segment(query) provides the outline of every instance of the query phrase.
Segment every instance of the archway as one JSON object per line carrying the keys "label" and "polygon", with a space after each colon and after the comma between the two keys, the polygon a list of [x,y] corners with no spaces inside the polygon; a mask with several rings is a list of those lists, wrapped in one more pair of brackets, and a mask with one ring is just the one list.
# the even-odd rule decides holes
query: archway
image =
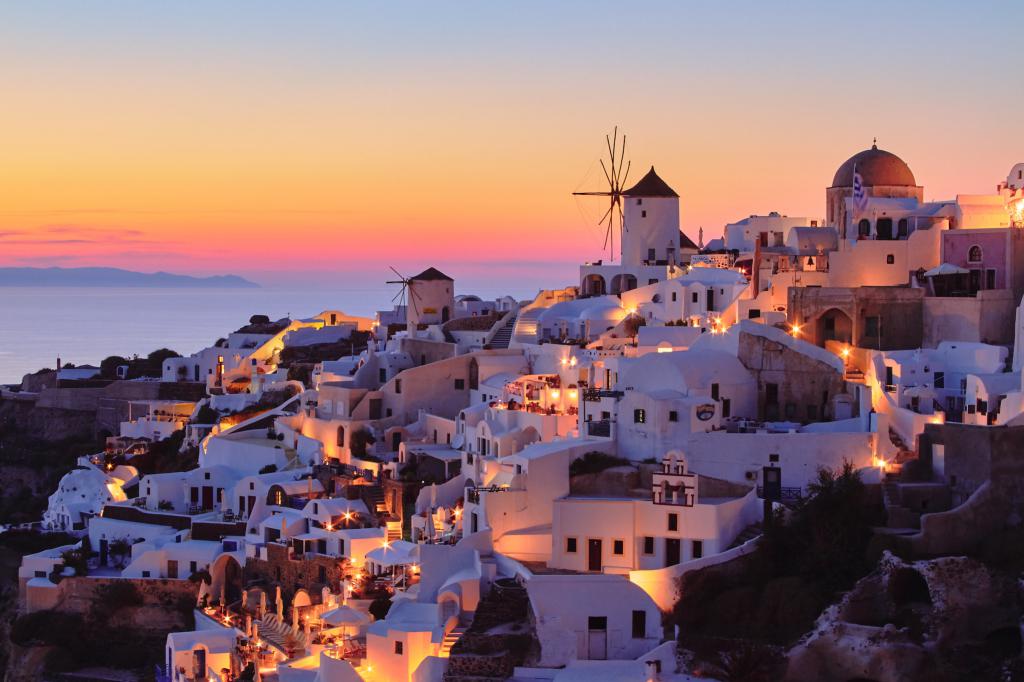
{"label": "archway", "polygon": [[241,600],[242,595],[243,575],[242,567],[238,560],[229,553],[219,555],[210,567],[211,582],[210,593],[214,599],[220,599],[222,592],[227,604],[233,604]]}
{"label": "archway", "polygon": [[583,294],[586,296],[598,296],[605,295],[607,290],[605,280],[601,275],[595,274],[590,274],[583,278],[582,284]]}
{"label": "archway", "polygon": [[611,284],[611,294],[616,295],[637,288],[637,280],[635,276],[631,274],[626,273],[613,276]]}
{"label": "archway", "polygon": [[819,345],[823,346],[828,341],[836,341],[848,344],[852,342],[853,334],[852,330],[853,324],[851,318],[844,312],[835,308],[831,308],[821,315],[816,322],[816,338]]}

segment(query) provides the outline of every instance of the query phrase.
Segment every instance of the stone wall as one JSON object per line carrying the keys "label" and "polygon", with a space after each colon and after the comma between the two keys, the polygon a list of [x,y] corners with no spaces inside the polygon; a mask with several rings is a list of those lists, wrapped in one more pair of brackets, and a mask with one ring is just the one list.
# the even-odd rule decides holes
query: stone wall
{"label": "stone wall", "polygon": [[[847,391],[843,375],[830,365],[763,336],[741,333],[738,343],[738,359],[756,377],[758,389],[758,419],[810,422],[830,419],[831,398]],[[767,384],[774,384],[777,388],[777,402],[773,405],[766,403]]]}
{"label": "stone wall", "polygon": [[1024,458],[1019,457],[1024,445],[1024,427],[992,427],[948,423],[940,425],[927,425],[922,441],[929,449],[942,444],[944,453],[944,472],[952,492],[952,503],[958,506],[948,511],[921,516],[921,532],[904,540],[909,549],[919,556],[931,556],[966,552],[976,548],[990,533],[1024,524]]}
{"label": "stone wall", "polygon": [[[852,344],[859,347],[886,350],[922,347],[923,337],[923,308],[924,290],[893,286],[885,287],[790,287],[788,297],[788,320],[790,324],[798,324],[802,326],[801,337],[821,347],[825,345],[824,331],[820,322],[823,315],[834,309],[846,315],[852,324]],[[878,334],[869,334],[866,323],[867,317],[879,317]]]}
{"label": "stone wall", "polygon": [[308,554],[298,559],[290,558],[289,547],[275,543],[266,544],[267,560],[249,558],[243,570],[243,577],[246,585],[259,581],[264,583],[271,595],[275,586],[280,585],[283,596],[288,603],[299,589],[304,589],[313,594],[319,594],[325,584],[336,590],[343,576],[342,562],[338,558],[315,554]]}
{"label": "stone wall", "polygon": [[186,580],[71,577],[62,580],[57,586],[60,592],[56,610],[88,615],[96,610],[110,607],[102,601],[103,589],[112,584],[132,584],[142,600],[141,604],[121,608],[112,614],[112,624],[129,626],[151,633],[165,633],[172,630],[191,628],[190,615],[198,596],[199,584]]}

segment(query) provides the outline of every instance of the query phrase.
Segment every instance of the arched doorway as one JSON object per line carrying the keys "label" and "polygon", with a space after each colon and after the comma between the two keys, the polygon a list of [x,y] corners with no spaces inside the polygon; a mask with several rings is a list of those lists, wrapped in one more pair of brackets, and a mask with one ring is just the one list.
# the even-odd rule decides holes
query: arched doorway
{"label": "arched doorway", "polygon": [[819,345],[824,346],[827,341],[835,341],[848,344],[852,342],[852,320],[847,314],[837,308],[831,308],[821,315],[816,322],[816,338]]}
{"label": "arched doorway", "polygon": [[616,295],[623,293],[621,292],[629,291],[637,287],[637,281],[635,276],[629,273],[617,275],[612,279],[611,286],[611,294]]}
{"label": "arched doorway", "polygon": [[595,274],[590,274],[583,278],[582,284],[583,294],[586,296],[601,296],[606,294],[606,284],[605,280],[601,275]]}

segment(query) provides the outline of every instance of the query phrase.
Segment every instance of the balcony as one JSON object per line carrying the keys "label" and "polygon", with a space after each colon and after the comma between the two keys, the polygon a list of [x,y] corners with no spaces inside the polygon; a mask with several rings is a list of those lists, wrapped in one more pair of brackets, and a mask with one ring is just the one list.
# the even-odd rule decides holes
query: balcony
{"label": "balcony", "polygon": [[[802,499],[802,489],[799,487],[781,487],[781,502],[786,503],[793,503]],[[763,485],[758,485],[756,489],[756,493],[759,498],[764,498]]]}
{"label": "balcony", "polygon": [[588,402],[598,402],[603,398],[610,398],[619,399],[624,396],[624,392],[620,391],[592,388],[588,388],[583,391],[583,399]]}

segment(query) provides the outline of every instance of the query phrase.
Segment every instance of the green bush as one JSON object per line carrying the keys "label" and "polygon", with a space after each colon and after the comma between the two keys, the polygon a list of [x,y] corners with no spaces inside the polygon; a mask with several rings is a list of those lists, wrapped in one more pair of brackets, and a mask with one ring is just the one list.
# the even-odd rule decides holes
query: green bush
{"label": "green bush", "polygon": [[571,477],[581,475],[598,473],[609,468],[632,464],[629,460],[600,452],[594,451],[585,454],[571,463],[569,471]]}

